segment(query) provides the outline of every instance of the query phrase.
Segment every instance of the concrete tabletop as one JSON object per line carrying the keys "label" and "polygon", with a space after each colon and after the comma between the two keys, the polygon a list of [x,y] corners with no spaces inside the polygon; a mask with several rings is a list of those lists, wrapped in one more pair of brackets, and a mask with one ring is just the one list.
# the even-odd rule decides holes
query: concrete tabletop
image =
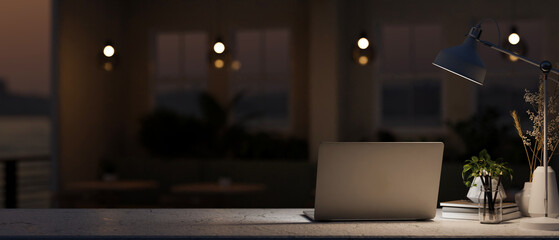
{"label": "concrete tabletop", "polygon": [[278,239],[289,238],[327,238],[331,239],[342,238],[472,238],[524,238],[528,237],[543,238],[559,238],[559,232],[527,230],[519,229],[519,219],[512,220],[495,225],[481,224],[477,221],[442,219],[439,210],[435,219],[427,221],[362,221],[340,222],[312,222],[301,214],[305,209],[2,209],[0,213],[0,239],[150,239],[215,239],[264,238],[269,237]]}

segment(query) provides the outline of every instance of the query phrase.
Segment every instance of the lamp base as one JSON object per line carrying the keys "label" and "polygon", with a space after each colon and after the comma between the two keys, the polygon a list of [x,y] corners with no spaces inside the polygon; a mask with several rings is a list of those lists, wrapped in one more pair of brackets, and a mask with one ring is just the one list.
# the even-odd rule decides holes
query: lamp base
{"label": "lamp base", "polygon": [[520,220],[520,227],[525,229],[538,230],[555,231],[559,231],[559,219],[555,218],[545,217],[536,217],[534,218],[525,218]]}

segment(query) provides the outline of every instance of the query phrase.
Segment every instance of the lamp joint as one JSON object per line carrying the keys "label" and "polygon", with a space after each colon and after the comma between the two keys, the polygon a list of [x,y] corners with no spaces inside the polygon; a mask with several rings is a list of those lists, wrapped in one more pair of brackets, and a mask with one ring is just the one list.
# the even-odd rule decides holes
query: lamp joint
{"label": "lamp joint", "polygon": [[477,25],[477,26],[472,27],[469,32],[468,35],[476,39],[479,39],[481,35],[482,32],[481,25]]}
{"label": "lamp joint", "polygon": [[540,68],[543,73],[546,74],[550,72],[552,68],[552,66],[551,62],[547,61],[542,61],[540,64]]}

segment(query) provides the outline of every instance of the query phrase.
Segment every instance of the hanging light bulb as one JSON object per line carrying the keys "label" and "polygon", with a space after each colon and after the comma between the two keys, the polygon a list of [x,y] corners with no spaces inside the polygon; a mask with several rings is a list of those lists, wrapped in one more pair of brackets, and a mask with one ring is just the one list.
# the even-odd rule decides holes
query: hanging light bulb
{"label": "hanging light bulb", "polygon": [[520,36],[516,33],[511,33],[508,38],[509,43],[512,43],[510,44],[515,45],[519,43],[520,41]]}
{"label": "hanging light bulb", "polygon": [[360,49],[364,49],[363,50],[368,48],[369,46],[369,42],[367,38],[366,37],[362,37],[358,40],[357,44]]}
{"label": "hanging light bulb", "polygon": [[218,54],[222,54],[225,50],[225,45],[219,38],[215,43],[213,47],[214,52]]}
{"label": "hanging light bulb", "polygon": [[516,29],[517,28],[513,26],[511,30],[511,34],[508,37],[508,42],[513,45],[517,45],[520,41],[520,37],[517,32]]}
{"label": "hanging light bulb", "polygon": [[113,46],[109,43],[108,44],[107,43],[103,49],[103,53],[105,57],[111,57],[115,54],[115,50]]}

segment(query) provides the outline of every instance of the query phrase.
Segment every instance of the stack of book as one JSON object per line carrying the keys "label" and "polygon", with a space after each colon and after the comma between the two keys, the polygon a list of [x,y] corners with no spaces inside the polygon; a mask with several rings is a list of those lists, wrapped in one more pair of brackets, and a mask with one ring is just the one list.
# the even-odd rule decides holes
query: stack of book
{"label": "stack of book", "polygon": [[[472,220],[479,220],[479,208],[478,203],[474,203],[468,200],[454,200],[456,201],[441,202],[440,204],[442,208],[442,217],[445,218],[457,219]],[[519,218],[522,216],[516,204],[516,203],[505,202],[502,204],[503,212],[503,221]]]}

